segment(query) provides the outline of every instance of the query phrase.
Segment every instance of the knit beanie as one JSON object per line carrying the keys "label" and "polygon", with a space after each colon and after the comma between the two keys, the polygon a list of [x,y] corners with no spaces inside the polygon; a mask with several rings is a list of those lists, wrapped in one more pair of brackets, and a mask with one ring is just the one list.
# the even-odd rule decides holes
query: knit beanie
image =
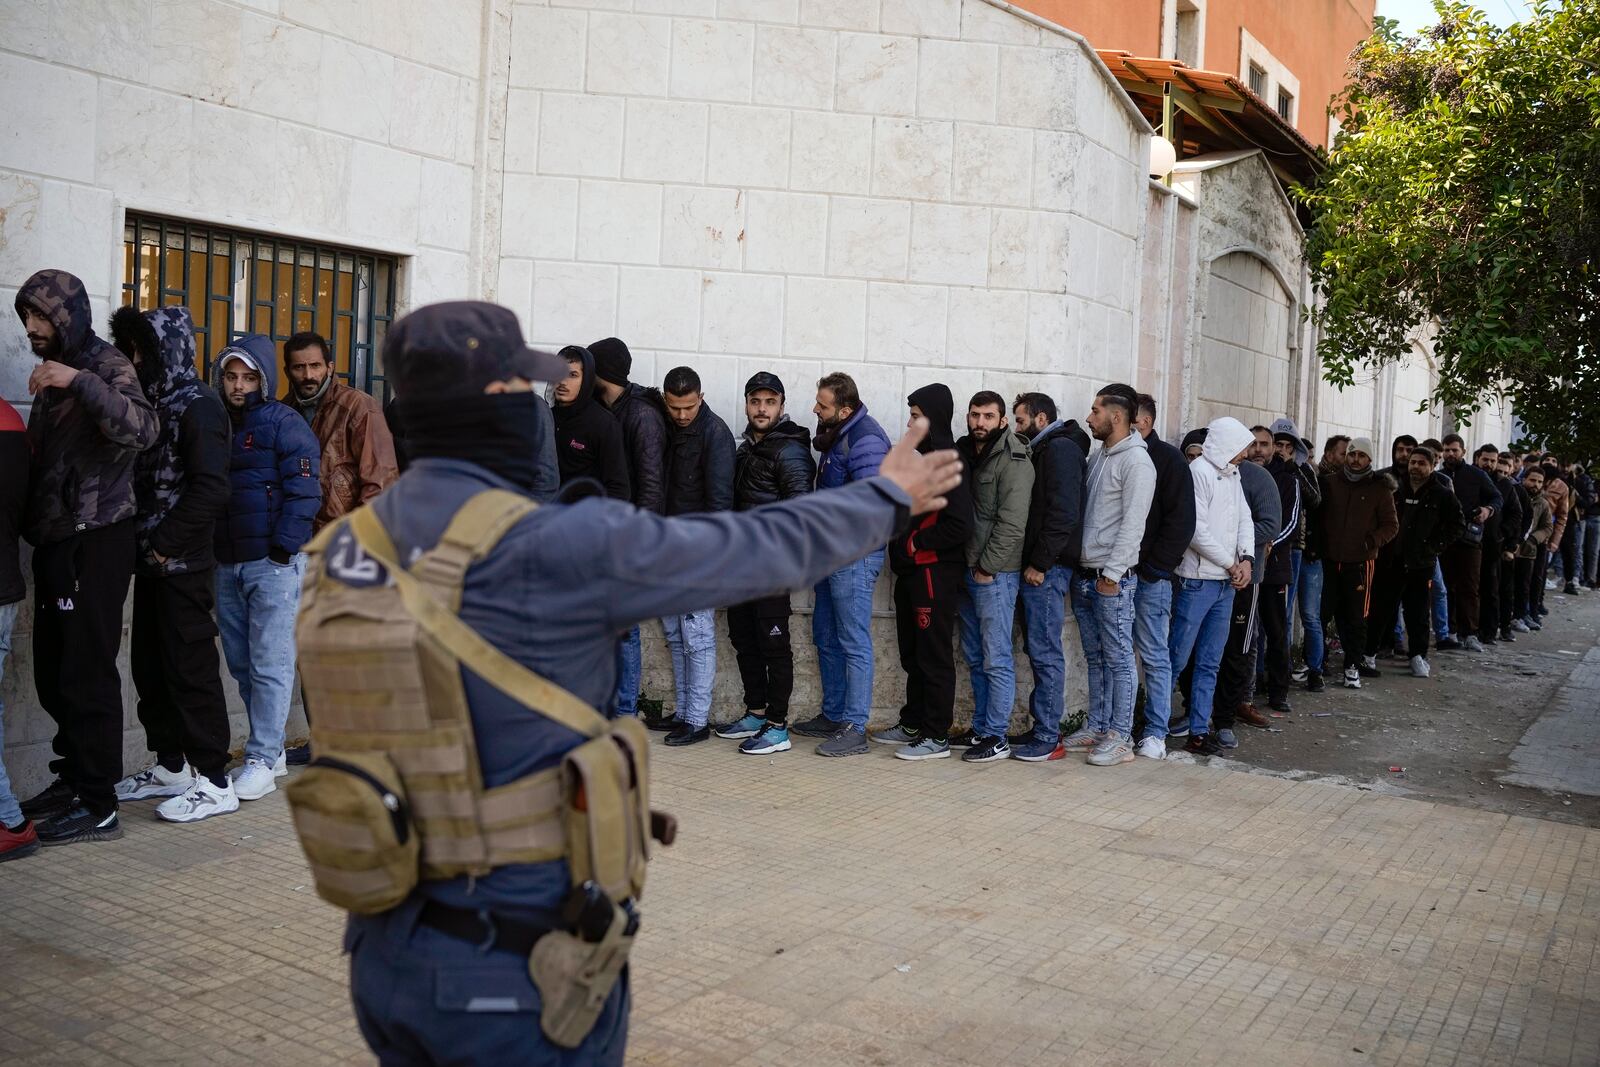
{"label": "knit beanie", "polygon": [[1350,441],[1347,447],[1347,452],[1360,452],[1366,455],[1371,459],[1374,455],[1374,445],[1371,439],[1366,437],[1357,437]]}
{"label": "knit beanie", "polygon": [[631,354],[626,343],[615,337],[609,337],[587,346],[594,358],[596,375],[600,380],[617,385],[629,385],[629,374],[631,370]]}

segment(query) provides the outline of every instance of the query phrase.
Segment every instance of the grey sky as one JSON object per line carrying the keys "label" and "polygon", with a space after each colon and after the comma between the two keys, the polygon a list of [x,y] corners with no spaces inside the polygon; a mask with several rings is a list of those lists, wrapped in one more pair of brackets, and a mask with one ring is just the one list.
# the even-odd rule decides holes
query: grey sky
{"label": "grey sky", "polygon": [[[1424,26],[1432,25],[1437,17],[1430,0],[1378,0],[1377,11],[1378,16],[1397,19],[1403,31],[1414,31]],[[1529,8],[1522,0],[1476,0],[1477,4],[1494,24],[1503,26],[1527,16]]]}

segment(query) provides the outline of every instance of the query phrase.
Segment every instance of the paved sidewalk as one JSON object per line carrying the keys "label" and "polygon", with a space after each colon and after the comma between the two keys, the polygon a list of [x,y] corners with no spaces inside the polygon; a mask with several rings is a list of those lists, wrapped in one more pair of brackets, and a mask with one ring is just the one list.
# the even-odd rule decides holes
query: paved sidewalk
{"label": "paved sidewalk", "polygon": [[1557,695],[1554,703],[1526,733],[1510,756],[1511,772],[1499,776],[1501,782],[1600,797],[1600,646],[1592,647]]}
{"label": "paved sidewalk", "polygon": [[[1122,767],[894,762],[881,745],[868,757],[818,760],[804,747],[774,758],[739,757],[728,742],[657,752],[658,802],[681,817],[682,839],[654,864],[637,962],[631,1063],[708,1065],[1207,1064],[1579,1065],[1600,1063],[1600,831],[1199,766],[1142,761]],[[185,828],[156,824],[147,803],[126,806],[123,842],[56,850],[0,868],[0,1062],[19,1065],[368,1063],[347,1006],[336,913],[313,896],[279,793],[236,815]]]}

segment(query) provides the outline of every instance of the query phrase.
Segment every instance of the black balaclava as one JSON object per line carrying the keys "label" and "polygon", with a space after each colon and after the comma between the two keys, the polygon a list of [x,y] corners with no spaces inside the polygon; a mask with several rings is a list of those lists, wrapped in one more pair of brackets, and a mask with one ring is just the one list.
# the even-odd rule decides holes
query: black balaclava
{"label": "black balaclava", "polygon": [[400,397],[396,402],[406,433],[406,450],[412,460],[430,457],[465,460],[480,466],[531,492],[537,480],[538,421],[544,417],[534,391],[453,396],[447,399]]}

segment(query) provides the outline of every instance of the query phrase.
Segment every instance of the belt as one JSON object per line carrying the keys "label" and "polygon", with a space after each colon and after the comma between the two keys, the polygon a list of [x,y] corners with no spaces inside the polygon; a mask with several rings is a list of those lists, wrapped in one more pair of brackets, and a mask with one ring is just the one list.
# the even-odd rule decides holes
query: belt
{"label": "belt", "polygon": [[429,900],[422,908],[418,921],[422,924],[463,941],[469,942],[481,948],[508,951],[523,956],[529,955],[538,940],[551,931],[553,927],[530,924],[490,913],[457,908]]}

